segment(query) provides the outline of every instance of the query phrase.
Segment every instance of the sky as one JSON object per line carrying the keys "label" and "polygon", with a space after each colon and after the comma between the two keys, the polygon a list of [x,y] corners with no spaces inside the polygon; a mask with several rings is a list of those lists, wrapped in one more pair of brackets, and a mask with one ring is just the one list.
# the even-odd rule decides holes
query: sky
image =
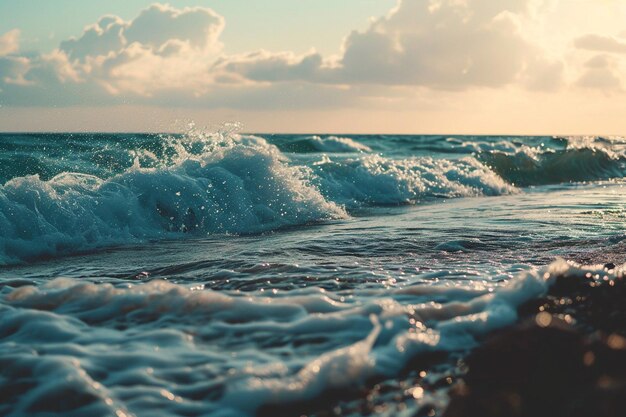
{"label": "sky", "polygon": [[0,0],[0,131],[182,131],[191,123],[211,130],[236,121],[248,132],[515,134],[626,134],[626,0],[218,0],[157,2],[141,0],[115,0],[92,2],[73,0]]}

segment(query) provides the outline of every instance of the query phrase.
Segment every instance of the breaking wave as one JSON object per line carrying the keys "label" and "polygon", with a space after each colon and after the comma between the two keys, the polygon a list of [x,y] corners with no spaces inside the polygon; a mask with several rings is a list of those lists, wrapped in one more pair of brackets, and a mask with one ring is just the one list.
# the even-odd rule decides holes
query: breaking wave
{"label": "breaking wave", "polygon": [[321,137],[316,135],[303,138],[292,139],[287,141],[279,141],[278,146],[282,151],[301,153],[316,152],[339,153],[370,152],[373,150],[366,145],[349,138],[333,136]]}
{"label": "breaking wave", "polygon": [[[596,140],[577,141],[551,138],[548,147],[539,142],[533,147],[500,138],[495,142],[445,141],[449,146],[467,150],[454,157],[434,155],[432,150],[413,156],[416,143],[390,142],[384,146],[410,146],[406,152],[393,152],[394,157],[372,151],[376,144],[359,136],[360,141],[339,137],[260,137],[230,133],[214,134],[192,132],[179,136],[120,137],[119,144],[107,136],[90,144],[89,138],[71,138],[66,150],[59,138],[42,136],[41,143],[22,137],[2,144],[6,161],[0,173],[7,180],[0,188],[0,266],[34,259],[86,251],[108,246],[210,234],[254,234],[287,227],[349,218],[350,212],[370,206],[416,204],[439,198],[501,195],[518,192],[517,187],[623,177],[626,167],[623,151],[612,142]],[[43,161],[38,165],[24,162],[19,155]],[[11,154],[17,155],[16,163],[11,165]],[[49,162],[47,152],[54,156],[55,163]]]}
{"label": "breaking wave", "polygon": [[138,153],[133,166],[106,179],[91,174],[64,172],[44,181],[39,175],[15,177],[0,186],[0,265],[37,258],[90,250],[101,247],[155,239],[176,238],[186,233],[195,235],[228,233],[237,234],[258,233],[283,227],[347,218],[347,210],[365,205],[408,204],[429,198],[503,194],[514,189],[473,158],[449,161],[426,158],[395,160],[373,154],[331,161],[328,157],[308,165],[290,161],[277,147],[258,137],[231,135],[227,137],[205,137],[200,140],[173,144],[174,152],[156,163],[154,154],[146,169]]}
{"label": "breaking wave", "polygon": [[334,201],[353,207],[361,204],[382,205],[411,204],[427,199],[440,197],[444,198],[499,195],[514,192],[514,188],[475,159],[470,157],[455,160],[435,159],[428,157],[397,160],[375,155],[369,155],[364,157],[336,160],[325,158],[314,165],[313,169],[318,179],[319,188]]}
{"label": "breaking wave", "polygon": [[48,181],[42,181],[37,175],[15,178],[0,187],[0,265],[35,257],[48,256],[147,239],[172,238],[183,233],[257,233],[282,227],[347,217],[345,209],[325,199],[317,189],[308,182],[301,168],[289,166],[276,148],[257,138],[245,138],[235,142],[230,142],[198,157],[189,158],[165,168],[141,168],[137,166],[106,180],[88,174],[66,173],[58,175]]}
{"label": "breaking wave", "polygon": [[560,150],[540,150],[524,147],[519,150],[508,153],[497,151],[480,154],[479,159],[492,170],[507,181],[518,186],[543,185],[570,182],[581,182],[623,177],[626,172],[626,159],[622,153],[614,152],[609,149],[598,147],[570,147]]}

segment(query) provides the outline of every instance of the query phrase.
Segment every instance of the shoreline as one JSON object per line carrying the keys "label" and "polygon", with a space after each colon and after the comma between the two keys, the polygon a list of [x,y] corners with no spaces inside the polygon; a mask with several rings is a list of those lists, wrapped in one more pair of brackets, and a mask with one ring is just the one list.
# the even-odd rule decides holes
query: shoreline
{"label": "shoreline", "polygon": [[383,412],[394,414],[408,410],[411,401],[422,400],[423,404],[410,416],[417,417],[477,417],[596,416],[617,417],[626,406],[626,303],[626,279],[623,266],[608,261],[603,268],[607,275],[591,274],[583,277],[567,273],[557,277],[545,296],[525,302],[518,309],[518,319],[515,324],[492,332],[486,336],[479,346],[465,353],[437,351],[414,357],[399,377],[385,380],[375,379],[359,388],[327,392],[313,400],[296,403],[264,406],[257,412],[258,416],[297,415],[324,417],[358,414],[367,415]]}

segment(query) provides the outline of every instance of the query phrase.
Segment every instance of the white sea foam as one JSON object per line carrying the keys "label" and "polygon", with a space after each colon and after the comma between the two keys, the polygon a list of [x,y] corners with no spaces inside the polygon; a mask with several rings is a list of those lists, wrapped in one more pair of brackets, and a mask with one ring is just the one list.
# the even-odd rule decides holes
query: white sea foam
{"label": "white sea foam", "polygon": [[[547,268],[523,273],[506,284],[488,289],[477,284],[449,290],[455,292],[450,298],[467,300],[435,304],[422,302],[430,287],[418,286],[389,291],[348,303],[333,302],[323,291],[292,296],[264,297],[257,293],[244,296],[195,289],[160,281],[118,288],[105,284],[96,284],[60,279],[40,287],[4,288],[0,301],[0,364],[8,380],[1,382],[2,388],[28,386],[28,394],[12,397],[0,410],[11,407],[12,415],[27,414],[36,416],[51,412],[93,413],[100,416],[119,411],[139,415],[183,415],[195,410],[202,410],[201,415],[253,415],[261,406],[313,399],[329,389],[352,388],[372,377],[395,377],[414,355],[435,350],[463,351],[476,345],[478,338],[493,330],[514,323],[519,304],[545,294],[555,276],[597,274],[615,276],[623,273],[620,267],[611,275],[600,267],[584,268],[562,261],[557,261]],[[448,289],[435,285],[433,294],[445,293]],[[458,297],[458,291],[466,291],[465,297]]]}

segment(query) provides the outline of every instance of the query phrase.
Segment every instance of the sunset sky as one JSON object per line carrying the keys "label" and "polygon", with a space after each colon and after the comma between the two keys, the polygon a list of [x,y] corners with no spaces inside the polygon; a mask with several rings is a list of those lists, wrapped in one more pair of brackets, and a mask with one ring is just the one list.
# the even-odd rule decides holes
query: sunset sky
{"label": "sunset sky", "polygon": [[245,131],[258,132],[424,133],[507,134],[626,134],[626,0],[272,0],[260,1],[238,0],[171,1],[167,4],[141,0],[96,2],[71,0],[0,0],[0,131],[177,131],[190,121],[211,128],[226,122],[241,122]]}

